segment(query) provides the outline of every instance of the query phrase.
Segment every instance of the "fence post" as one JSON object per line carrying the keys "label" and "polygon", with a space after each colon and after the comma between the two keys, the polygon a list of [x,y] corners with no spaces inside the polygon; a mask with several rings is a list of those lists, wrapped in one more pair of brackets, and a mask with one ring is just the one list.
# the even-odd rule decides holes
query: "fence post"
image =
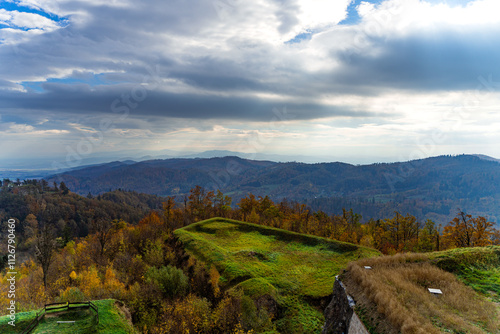
{"label": "fence post", "polygon": [[[47,311],[47,306],[54,305],[64,305],[64,303],[56,303],[52,304],[45,304],[44,306],[39,313],[35,312],[35,319],[20,333],[23,334],[28,334],[32,332],[36,327]],[[95,311],[97,322],[97,326],[99,323],[99,315],[97,306],[90,301],[86,301],[88,302],[74,303],[77,304],[88,305],[88,308],[92,308],[93,311]],[[69,311],[69,307],[71,303],[67,301],[64,306],[56,308],[54,309],[66,308],[66,311]]]}

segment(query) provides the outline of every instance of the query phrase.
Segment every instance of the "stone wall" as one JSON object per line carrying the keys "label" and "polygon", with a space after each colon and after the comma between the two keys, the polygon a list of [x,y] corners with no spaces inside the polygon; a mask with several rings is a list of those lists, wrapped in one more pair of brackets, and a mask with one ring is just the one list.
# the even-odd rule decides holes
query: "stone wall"
{"label": "stone wall", "polygon": [[364,326],[354,311],[355,302],[346,292],[345,288],[337,276],[334,284],[332,300],[325,310],[324,314],[325,316],[325,324],[323,328],[322,334],[369,334],[369,333]]}

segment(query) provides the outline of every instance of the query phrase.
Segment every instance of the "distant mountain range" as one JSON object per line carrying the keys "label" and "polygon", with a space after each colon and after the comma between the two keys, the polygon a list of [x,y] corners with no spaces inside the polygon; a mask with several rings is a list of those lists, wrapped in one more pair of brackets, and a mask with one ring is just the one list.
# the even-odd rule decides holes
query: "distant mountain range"
{"label": "distant mountain range", "polygon": [[357,166],[340,162],[308,164],[293,162],[279,163],[271,161],[251,160],[235,156],[212,158],[179,158],[136,162],[132,161],[114,162],[81,168],[47,178],[51,181],[64,182],[73,191],[83,195],[90,193],[97,194],[118,188],[163,196],[175,196],[180,202],[193,186],[199,185],[209,190],[219,189],[234,198],[233,205],[249,193],[259,196],[268,196],[277,202],[283,199],[308,203],[315,211],[320,209],[329,213],[337,213],[344,208],[352,208],[366,219],[391,216],[396,209],[404,214],[410,213],[420,218],[445,222],[455,216],[459,208],[475,215],[484,215],[495,221],[500,220],[500,161],[486,156],[462,155],[458,156],[443,156],[398,163],[385,163]]}
{"label": "distant mountain range", "polygon": [[108,163],[111,161],[131,161],[138,162],[159,159],[170,159],[177,158],[181,159],[206,158],[235,156],[246,159],[266,160],[278,162],[283,162],[296,161],[308,163],[316,163],[322,161],[332,161],[331,157],[286,155],[258,153],[245,153],[223,150],[213,150],[201,152],[177,151],[165,149],[166,150],[126,150],[111,152],[105,152],[95,153],[90,156],[84,157],[80,157],[82,160],[77,160],[73,157],[70,158],[70,163],[67,162],[68,157],[60,156],[45,157],[41,158],[32,157],[28,157],[17,159],[6,159],[0,160],[0,179],[6,178],[15,179],[24,179],[43,178],[56,173],[61,173],[77,169]]}

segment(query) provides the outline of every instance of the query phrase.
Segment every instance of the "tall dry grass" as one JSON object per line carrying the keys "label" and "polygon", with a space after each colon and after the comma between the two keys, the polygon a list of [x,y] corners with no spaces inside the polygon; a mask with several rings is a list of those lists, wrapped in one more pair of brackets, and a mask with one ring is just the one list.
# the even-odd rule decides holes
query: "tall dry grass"
{"label": "tall dry grass", "polygon": [[[426,256],[422,254],[399,254],[395,256],[387,256],[362,260],[349,264],[348,268],[353,279],[371,301],[377,305],[378,312],[382,314],[396,327],[404,334],[432,334],[452,331],[458,333],[500,333],[500,327],[499,312],[495,305],[477,294],[473,290],[457,280],[455,276],[427,262]],[[437,288],[443,290],[443,295],[435,296],[429,293],[427,288]],[[362,266],[371,266],[373,270],[367,270]]]}

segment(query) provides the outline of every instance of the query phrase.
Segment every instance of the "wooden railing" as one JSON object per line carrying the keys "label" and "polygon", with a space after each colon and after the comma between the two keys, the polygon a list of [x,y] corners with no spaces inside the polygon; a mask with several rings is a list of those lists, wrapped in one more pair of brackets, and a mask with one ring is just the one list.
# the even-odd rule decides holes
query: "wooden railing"
{"label": "wooden railing", "polygon": [[21,334],[28,334],[36,328],[39,323],[44,317],[47,311],[64,310],[68,311],[71,309],[76,309],[80,308],[91,309],[95,312],[96,318],[95,316],[96,321],[88,327],[97,326],[99,323],[99,316],[98,309],[96,305],[90,301],[85,302],[76,302],[56,303],[46,304],[40,311],[33,320],[28,326],[28,327],[21,332]]}

